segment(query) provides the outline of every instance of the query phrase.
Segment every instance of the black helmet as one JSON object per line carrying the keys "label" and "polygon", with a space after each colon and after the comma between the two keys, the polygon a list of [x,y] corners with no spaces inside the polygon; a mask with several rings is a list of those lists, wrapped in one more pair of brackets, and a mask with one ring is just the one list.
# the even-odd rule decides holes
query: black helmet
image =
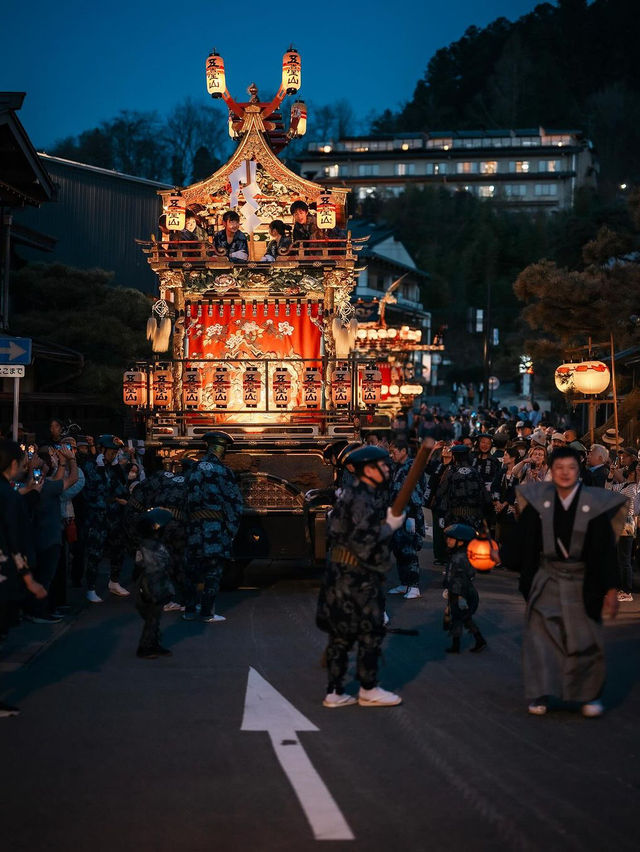
{"label": "black helmet", "polygon": [[193,469],[197,464],[197,460],[189,456],[184,456],[180,461],[181,468],[183,473],[186,473]]}
{"label": "black helmet", "polygon": [[344,439],[339,439],[328,444],[324,447],[323,454],[324,459],[330,462],[332,458],[337,459],[339,452],[349,443]]}
{"label": "black helmet", "polygon": [[390,457],[388,451],[378,446],[364,445],[353,450],[344,457],[342,461],[343,465],[350,464],[354,466],[357,470],[361,470],[365,464],[372,463],[377,463],[383,461],[389,461]]}
{"label": "black helmet", "polygon": [[467,445],[463,444],[455,444],[450,447],[450,450],[455,457],[464,455],[470,453],[470,449]]}
{"label": "black helmet", "polygon": [[347,457],[354,451],[359,448],[363,446],[361,442],[349,442],[341,449],[336,458],[336,461],[339,466],[344,466]]}
{"label": "black helmet", "polygon": [[138,521],[138,530],[141,535],[149,535],[155,533],[165,527],[173,518],[172,513],[167,509],[158,507],[150,509],[141,516]]}
{"label": "black helmet", "polygon": [[205,442],[209,445],[220,445],[226,448],[233,444],[233,438],[226,432],[219,430],[216,430],[205,433],[202,437]]}
{"label": "black helmet", "polygon": [[120,449],[124,446],[124,442],[117,436],[109,434],[103,434],[98,437],[95,444],[105,449]]}
{"label": "black helmet", "polygon": [[447,526],[444,530],[444,535],[449,538],[464,542],[469,542],[477,537],[475,530],[467,524],[461,523],[458,523]]}

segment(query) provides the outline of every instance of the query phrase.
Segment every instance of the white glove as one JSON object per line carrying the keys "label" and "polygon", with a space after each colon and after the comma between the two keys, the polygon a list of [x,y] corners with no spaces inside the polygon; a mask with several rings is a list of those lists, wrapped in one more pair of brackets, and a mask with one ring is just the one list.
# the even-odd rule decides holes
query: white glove
{"label": "white glove", "polygon": [[415,534],[416,527],[415,518],[410,517],[406,519],[405,528],[408,534]]}
{"label": "white glove", "polygon": [[392,514],[391,506],[387,510],[386,519],[386,523],[394,532],[400,528],[403,524],[405,519],[405,513],[403,513],[398,517]]}

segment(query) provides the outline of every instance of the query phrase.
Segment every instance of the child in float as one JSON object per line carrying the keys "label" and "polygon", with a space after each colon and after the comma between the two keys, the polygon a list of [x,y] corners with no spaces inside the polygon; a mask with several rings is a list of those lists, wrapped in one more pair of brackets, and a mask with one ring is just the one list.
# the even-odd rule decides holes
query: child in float
{"label": "child in float", "polygon": [[[476,644],[470,650],[478,653],[487,647],[487,643],[472,618],[479,606],[479,596],[474,584],[475,571],[467,556],[467,547],[469,542],[476,538],[476,534],[472,527],[466,524],[456,523],[445,528],[444,533],[449,557],[444,574],[443,585],[448,594],[448,618],[445,612],[445,628],[451,633],[452,645],[446,649],[447,653],[460,653],[461,640],[463,627],[473,635]],[[461,597],[466,601],[466,609],[460,606]]]}

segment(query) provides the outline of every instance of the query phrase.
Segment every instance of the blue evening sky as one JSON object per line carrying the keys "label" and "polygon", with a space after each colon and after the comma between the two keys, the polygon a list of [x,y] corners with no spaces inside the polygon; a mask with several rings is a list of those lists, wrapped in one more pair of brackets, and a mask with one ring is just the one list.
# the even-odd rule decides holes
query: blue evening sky
{"label": "blue evening sky", "polygon": [[279,82],[282,55],[291,42],[302,53],[302,98],[318,106],[343,97],[351,103],[358,118],[364,118],[371,109],[396,108],[410,98],[434,51],[461,37],[468,26],[483,27],[501,15],[512,21],[536,8],[536,0],[421,0],[343,0],[304,0],[300,2],[191,0],[186,2],[128,0],[118,4],[91,0],[5,0],[2,13],[0,90],[27,92],[20,118],[35,145],[42,150],[61,137],[76,134],[116,115],[120,109],[166,111],[188,96],[201,103],[212,103],[205,89],[204,64],[210,49],[215,47],[225,60],[228,87],[235,98],[244,101],[247,86],[255,80],[262,92],[274,91]]}

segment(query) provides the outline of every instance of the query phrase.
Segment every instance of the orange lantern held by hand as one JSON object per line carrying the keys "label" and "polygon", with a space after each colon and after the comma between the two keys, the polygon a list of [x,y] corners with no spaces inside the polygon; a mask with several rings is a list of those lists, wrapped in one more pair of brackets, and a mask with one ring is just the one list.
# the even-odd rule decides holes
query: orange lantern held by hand
{"label": "orange lantern held by hand", "polygon": [[489,571],[497,565],[500,561],[499,556],[498,546],[496,542],[489,538],[475,538],[468,543],[467,550],[467,558],[476,571]]}

